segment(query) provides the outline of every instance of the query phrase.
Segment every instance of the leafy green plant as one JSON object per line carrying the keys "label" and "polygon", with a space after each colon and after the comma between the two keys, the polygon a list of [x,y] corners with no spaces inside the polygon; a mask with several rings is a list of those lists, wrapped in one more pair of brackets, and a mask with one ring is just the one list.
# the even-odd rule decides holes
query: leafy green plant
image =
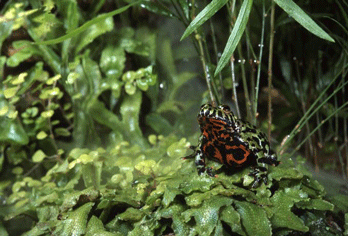
{"label": "leafy green plant", "polygon": [[[224,54],[217,67],[207,52],[207,38],[198,27],[224,6],[232,7],[229,1],[213,1],[189,24],[196,10],[184,1],[149,1],[126,3],[121,2],[91,1],[86,5],[74,0],[52,1],[8,1],[1,11],[0,25],[2,52],[0,59],[0,71],[2,78],[0,97],[0,200],[0,235],[169,235],[284,235],[314,232],[318,235],[342,235],[348,221],[347,213],[345,222],[329,220],[347,211],[347,196],[340,195],[328,202],[324,189],[304,167],[304,158],[282,154],[279,167],[270,167],[268,182],[255,189],[250,188],[252,180],[248,168],[231,175],[223,171],[215,178],[198,175],[193,161],[181,159],[189,154],[189,147],[197,142],[197,125],[191,122],[197,114],[193,107],[209,100],[208,92],[218,99],[219,86],[236,87],[235,81],[231,84],[222,60],[229,60],[235,48],[240,53],[237,43],[241,40],[244,29],[249,40],[247,23],[253,15],[250,11],[260,5],[248,0],[243,1]],[[134,20],[144,16],[144,8],[154,13],[179,19],[188,27],[183,37],[198,31],[194,46],[202,60],[209,89],[202,97],[196,95],[201,91],[195,80],[198,73],[177,69],[177,56],[170,39],[158,40],[156,29]],[[330,40],[292,1],[274,1],[286,12],[311,32]],[[213,68],[228,78],[220,80],[211,73]],[[222,165],[208,161],[209,166],[220,169]],[[192,91],[187,83],[195,82]],[[104,7],[113,11],[101,13]],[[324,101],[316,109],[326,106]],[[343,82],[338,89],[345,86]]]}

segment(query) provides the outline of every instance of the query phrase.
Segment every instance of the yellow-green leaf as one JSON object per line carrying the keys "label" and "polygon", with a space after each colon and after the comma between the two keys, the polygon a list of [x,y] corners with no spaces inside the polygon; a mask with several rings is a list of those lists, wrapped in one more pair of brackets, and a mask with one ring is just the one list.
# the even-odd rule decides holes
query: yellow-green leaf
{"label": "yellow-green leaf", "polygon": [[46,154],[41,150],[37,150],[34,154],[32,158],[33,162],[37,163],[42,161],[46,156]]}

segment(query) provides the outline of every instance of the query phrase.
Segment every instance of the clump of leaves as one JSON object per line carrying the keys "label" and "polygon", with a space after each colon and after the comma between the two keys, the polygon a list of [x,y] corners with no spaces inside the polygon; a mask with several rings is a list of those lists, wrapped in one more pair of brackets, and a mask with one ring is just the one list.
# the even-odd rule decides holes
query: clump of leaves
{"label": "clump of leaves", "polygon": [[308,174],[296,167],[292,161],[286,158],[278,167],[271,167],[268,184],[255,189],[250,188],[251,181],[248,169],[229,176],[222,171],[216,178],[197,175],[193,161],[180,158],[186,154],[189,144],[184,138],[180,140],[173,135],[165,137],[153,135],[149,137],[152,144],[149,149],[143,150],[138,146],[123,142],[107,150],[100,148],[94,151],[87,149],[73,149],[63,163],[58,163],[41,178],[37,180],[27,177],[16,181],[12,186],[12,193],[7,200],[8,205],[5,220],[10,220],[21,215],[32,215],[34,227],[28,231],[25,235],[40,235],[50,233],[61,235],[99,234],[134,235],[144,234],[149,235],[159,235],[169,233],[180,235],[229,235],[233,233],[242,235],[284,235],[293,232],[306,232],[316,230],[317,226],[303,220],[305,214],[311,214],[312,221],[322,221],[327,227],[319,231],[328,235],[336,235],[335,229],[325,222],[325,212],[333,210],[334,206],[322,198],[325,194],[323,187]]}

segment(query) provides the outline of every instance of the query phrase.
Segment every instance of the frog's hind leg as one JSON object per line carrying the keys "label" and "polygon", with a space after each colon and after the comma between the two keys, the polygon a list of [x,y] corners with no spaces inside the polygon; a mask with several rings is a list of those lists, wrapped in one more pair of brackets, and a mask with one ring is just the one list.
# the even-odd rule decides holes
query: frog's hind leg
{"label": "frog's hind leg", "polygon": [[209,176],[213,177],[215,176],[211,167],[206,168],[205,158],[203,153],[199,150],[198,149],[195,155],[195,164],[199,175],[201,175],[205,173],[206,172]]}

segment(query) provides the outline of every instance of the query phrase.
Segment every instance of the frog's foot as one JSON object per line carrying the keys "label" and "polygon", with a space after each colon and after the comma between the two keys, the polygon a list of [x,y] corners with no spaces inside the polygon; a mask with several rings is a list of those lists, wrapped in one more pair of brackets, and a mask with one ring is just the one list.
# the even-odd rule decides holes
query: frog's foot
{"label": "frog's foot", "polygon": [[260,186],[263,180],[264,184],[267,184],[268,180],[267,175],[267,169],[265,167],[257,166],[256,167],[252,167],[251,172],[250,171],[249,176],[253,176],[254,177],[254,181],[251,187],[254,188],[256,188]]}
{"label": "frog's foot", "polygon": [[207,169],[206,167],[206,172],[209,176],[213,177],[217,177],[217,175],[215,175],[215,174],[212,167],[208,167]]}

